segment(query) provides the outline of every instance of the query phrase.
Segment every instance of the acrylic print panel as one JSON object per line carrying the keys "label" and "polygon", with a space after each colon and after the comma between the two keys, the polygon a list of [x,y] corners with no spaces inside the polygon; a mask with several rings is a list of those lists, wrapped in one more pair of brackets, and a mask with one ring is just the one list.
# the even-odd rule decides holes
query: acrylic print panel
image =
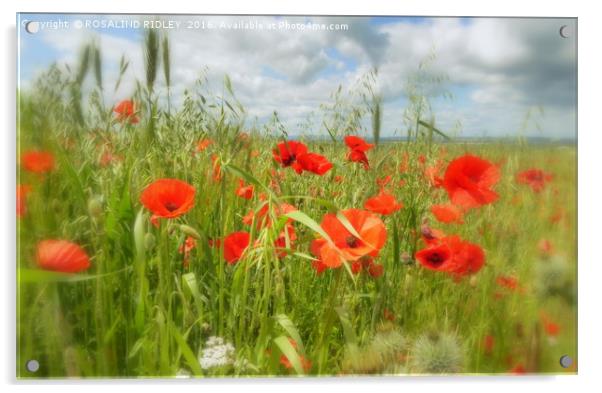
{"label": "acrylic print panel", "polygon": [[576,373],[577,368],[576,129],[576,19],[514,18],[18,14],[18,236],[17,377],[22,378],[305,376]]}

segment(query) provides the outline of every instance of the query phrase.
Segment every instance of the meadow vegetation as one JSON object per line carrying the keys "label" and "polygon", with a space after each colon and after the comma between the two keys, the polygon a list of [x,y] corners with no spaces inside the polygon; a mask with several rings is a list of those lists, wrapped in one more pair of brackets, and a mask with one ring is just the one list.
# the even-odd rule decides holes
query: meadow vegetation
{"label": "meadow vegetation", "polygon": [[[18,91],[18,327],[18,377],[143,377],[485,373],[546,373],[575,372],[576,368],[562,369],[557,360],[566,353],[576,360],[576,149],[574,145],[530,144],[523,140],[461,142],[436,126],[434,114],[415,77],[408,90],[409,103],[400,125],[406,138],[391,142],[381,139],[382,99],[376,89],[376,69],[356,84],[336,90],[315,113],[325,139],[311,138],[314,130],[301,128],[301,137],[292,138],[276,114],[265,126],[250,122],[228,78],[214,89],[202,75],[177,106],[173,103],[168,39],[150,30],[144,40],[146,71],[129,97],[121,102],[105,102],[106,90],[117,90],[128,71],[128,60],[122,58],[120,79],[114,87],[103,82],[102,54],[94,42],[84,48],[79,63],[69,68],[53,66],[27,90]],[[24,368],[28,359],[38,359],[41,369],[34,374]]]}

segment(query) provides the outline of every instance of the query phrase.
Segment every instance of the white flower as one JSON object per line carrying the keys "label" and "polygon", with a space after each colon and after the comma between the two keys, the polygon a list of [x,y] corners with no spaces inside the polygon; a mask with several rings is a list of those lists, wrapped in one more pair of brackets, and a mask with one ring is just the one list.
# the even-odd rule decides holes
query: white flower
{"label": "white flower", "polygon": [[223,338],[214,336],[210,336],[205,344],[205,349],[202,350],[199,360],[202,369],[207,369],[232,364],[234,361],[235,348],[230,342],[224,342]]}

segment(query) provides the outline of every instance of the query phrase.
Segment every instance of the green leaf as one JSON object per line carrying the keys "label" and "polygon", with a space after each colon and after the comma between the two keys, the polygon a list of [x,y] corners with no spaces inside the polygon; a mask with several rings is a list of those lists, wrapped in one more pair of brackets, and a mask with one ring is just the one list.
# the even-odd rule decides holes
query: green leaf
{"label": "green leaf", "polygon": [[364,241],[360,235],[355,229],[346,217],[339,211],[336,215],[337,218],[341,223],[352,235],[361,240]]}
{"label": "green leaf", "polygon": [[298,375],[303,375],[304,371],[302,366],[300,357],[295,349],[291,344],[287,336],[280,336],[276,338],[275,337],[274,341],[284,355],[289,361],[295,370]]}
{"label": "green leaf", "polygon": [[300,335],[298,331],[293,322],[289,319],[287,315],[283,314],[275,315],[276,322],[277,321],[290,336],[294,340],[296,341],[299,349],[302,354],[306,352]]}
{"label": "green leaf", "polygon": [[134,225],[134,239],[136,251],[136,256],[140,261],[144,261],[145,257],[145,247],[144,242],[145,230],[144,225],[146,221],[146,215],[144,212],[143,208],[141,208],[136,217]]}
{"label": "green leaf", "polygon": [[223,165],[223,169],[231,172],[237,176],[243,178],[247,182],[260,187],[268,193],[273,197],[273,199],[277,200],[277,197],[273,193],[271,189],[266,186],[249,173],[238,167],[232,164],[228,163]]}
{"label": "green leaf", "polygon": [[146,343],[146,341],[145,337],[141,337],[143,338],[138,339],[135,343],[130,351],[128,351],[128,359],[134,358],[140,350]]}
{"label": "green leaf", "polygon": [[231,81],[228,75],[225,75],[224,78],[224,85],[229,93],[231,94],[229,95],[234,95],[232,86]]}
{"label": "green leaf", "polygon": [[357,339],[354,331],[348,316],[348,312],[344,307],[340,306],[341,307],[335,307],[335,311],[336,311],[338,315],[342,325],[345,338],[348,345],[353,345],[357,344]]}
{"label": "green leaf", "polygon": [[188,364],[191,370],[196,377],[202,375],[202,370],[198,361],[198,360],[189,346],[186,342],[185,338],[180,334],[171,321],[169,321],[168,324],[170,333],[177,343],[179,347],[184,358]]}
{"label": "green leaf", "polygon": [[332,243],[332,241],[328,234],[323,230],[319,224],[300,210],[295,210],[297,211],[290,212],[284,215],[294,220],[301,223],[319,234],[329,242]]}
{"label": "green leaf", "polygon": [[190,293],[194,299],[197,304],[197,307],[202,307],[203,303],[208,301],[200,292],[199,293],[197,280],[195,274],[192,272],[182,275],[182,279],[183,287],[187,289]]}
{"label": "green leaf", "polygon": [[292,255],[296,256],[301,258],[310,260],[315,261],[318,259],[308,254],[299,252],[293,252]]}

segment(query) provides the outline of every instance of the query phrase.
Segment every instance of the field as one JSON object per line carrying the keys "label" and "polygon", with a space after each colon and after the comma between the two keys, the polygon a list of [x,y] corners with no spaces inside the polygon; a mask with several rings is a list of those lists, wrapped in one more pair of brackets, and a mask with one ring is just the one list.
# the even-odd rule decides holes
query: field
{"label": "field", "polygon": [[[129,101],[103,103],[101,74],[94,65],[94,47],[71,73],[51,68],[31,90],[19,92],[19,169],[17,191],[18,282],[17,377],[178,377],[394,374],[505,373],[576,373],[576,146],[528,143],[524,140],[467,143],[447,138],[430,122],[416,121],[404,141],[380,142],[377,121],[369,137],[345,126],[331,132],[329,139],[290,138],[276,121],[268,127],[245,126],[243,110],[227,78],[216,96],[193,90],[176,109],[164,92],[154,88],[160,61],[147,37],[147,75]],[[82,81],[93,74],[98,85],[84,100]],[[560,367],[559,358],[566,353],[575,361],[568,369]],[[36,359],[41,367],[35,374],[27,370],[26,362]]]}

